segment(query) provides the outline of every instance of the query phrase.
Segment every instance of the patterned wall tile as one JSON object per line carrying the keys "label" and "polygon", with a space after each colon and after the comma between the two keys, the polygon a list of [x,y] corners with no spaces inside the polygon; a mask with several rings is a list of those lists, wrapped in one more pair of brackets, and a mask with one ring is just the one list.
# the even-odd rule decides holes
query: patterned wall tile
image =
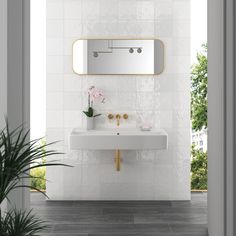
{"label": "patterned wall tile", "polygon": [[[96,199],[105,200],[152,200],[189,199],[190,193],[189,179],[190,145],[190,126],[189,122],[190,114],[190,63],[190,5],[189,0],[47,0],[47,7],[47,140],[63,140],[55,147],[66,153],[60,158],[76,167],[71,171],[67,169],[62,171],[58,169],[56,171],[48,170],[47,176],[50,182],[47,187],[49,196],[55,200],[92,200]],[[75,75],[72,70],[72,43],[79,38],[107,38],[105,37],[122,38],[142,38],[159,37],[165,44],[165,70],[160,76],[83,76]],[[82,151],[74,152],[69,149],[69,135],[74,127],[86,128],[86,118],[81,111],[87,107],[87,90],[92,84],[104,91],[106,98],[105,104],[97,103],[95,109],[103,114],[96,119],[96,128],[112,128],[116,126],[115,120],[110,121],[106,118],[108,113],[129,113],[129,119],[121,123],[123,128],[139,127],[143,122],[149,122],[154,128],[165,128],[169,136],[169,149],[162,151],[122,151],[123,160],[121,172],[116,172],[114,164],[114,151]],[[62,173],[58,182],[58,170]]]}

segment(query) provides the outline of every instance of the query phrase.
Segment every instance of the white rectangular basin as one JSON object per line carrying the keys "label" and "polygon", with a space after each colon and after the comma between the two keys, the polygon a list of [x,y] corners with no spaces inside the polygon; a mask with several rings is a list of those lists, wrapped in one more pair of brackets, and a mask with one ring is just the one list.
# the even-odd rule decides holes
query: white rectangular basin
{"label": "white rectangular basin", "polygon": [[168,148],[168,134],[163,130],[156,130],[154,129],[150,131],[142,131],[135,129],[116,129],[98,130],[94,130],[90,131],[79,129],[74,129],[70,135],[69,140],[71,150],[79,150],[83,149],[90,150],[138,150],[147,149],[160,150]]}

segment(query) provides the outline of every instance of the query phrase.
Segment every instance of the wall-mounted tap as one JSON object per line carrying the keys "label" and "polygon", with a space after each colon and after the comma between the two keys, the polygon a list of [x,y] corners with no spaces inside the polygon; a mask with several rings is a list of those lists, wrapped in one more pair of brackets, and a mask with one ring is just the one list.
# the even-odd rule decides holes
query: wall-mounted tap
{"label": "wall-mounted tap", "polygon": [[121,116],[120,114],[116,114],[115,119],[116,117],[117,126],[119,127],[120,126],[120,122]]}
{"label": "wall-mounted tap", "polygon": [[129,116],[128,117],[128,113],[127,115],[126,113],[122,115],[120,114],[116,114],[116,115],[109,113],[108,115],[108,119],[111,120],[115,118],[116,119],[117,127],[121,126],[120,125],[120,121],[123,117],[124,120],[127,120]]}

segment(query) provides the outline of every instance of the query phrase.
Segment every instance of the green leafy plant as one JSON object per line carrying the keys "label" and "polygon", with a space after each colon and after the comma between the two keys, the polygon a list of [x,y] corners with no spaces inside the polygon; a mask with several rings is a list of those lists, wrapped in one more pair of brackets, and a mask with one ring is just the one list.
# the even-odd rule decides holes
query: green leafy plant
{"label": "green leafy plant", "polygon": [[192,126],[193,130],[199,131],[203,128],[207,128],[208,124],[207,123],[207,108],[208,104],[207,99],[207,80],[208,82],[207,71],[208,62],[207,57],[207,45],[203,43],[202,48],[203,48],[202,52],[198,53],[197,56],[197,63],[192,66],[191,77],[191,112]]}
{"label": "green leafy plant", "polygon": [[33,177],[30,179],[31,183],[30,181],[30,185],[33,189],[37,189],[35,188],[42,190],[40,191],[45,191],[46,189],[46,168],[44,165],[43,167],[39,167],[31,170],[30,173],[30,175]]}
{"label": "green leafy plant", "polygon": [[[30,170],[30,175],[33,177],[30,180],[30,185],[34,188],[41,189],[39,190],[45,191],[46,189],[46,167],[44,166],[40,167],[38,167]],[[46,149],[45,147],[46,141],[45,139],[41,139],[39,143],[39,145],[42,149],[42,152],[45,153]],[[46,157],[45,155],[37,162],[40,163],[46,163]]]}
{"label": "green leafy plant", "polygon": [[[207,55],[207,44],[203,44],[201,53],[197,53],[197,62],[192,66],[191,77],[191,110],[192,130],[199,131],[203,129],[207,129],[208,125],[207,120],[207,108],[208,104],[207,87],[208,79],[207,68],[208,64]],[[191,185],[192,189],[199,190],[207,190],[207,152],[203,152],[199,150],[192,146],[191,178]]]}
{"label": "green leafy plant", "polygon": [[98,114],[94,115],[94,109],[91,107],[89,107],[87,111],[83,111],[86,116],[89,117],[96,117],[101,115],[102,114]]}
{"label": "green leafy plant", "polygon": [[[44,177],[35,177],[30,174],[30,170],[31,170],[48,166],[68,166],[54,161],[46,162],[39,162],[38,160],[44,157],[61,154],[53,150],[46,150],[46,148],[55,143],[44,144],[39,146],[38,144],[39,140],[28,141],[29,131],[25,130],[23,126],[21,126],[11,131],[7,122],[6,123],[6,128],[0,132],[0,207],[5,199],[10,201],[8,197],[9,193],[18,188],[25,188],[34,189],[45,195],[47,195],[37,187],[32,186],[24,181],[28,179],[44,179]],[[41,220],[36,218],[35,216],[31,216],[31,212],[20,211],[14,210],[6,213],[6,217],[2,217],[1,207],[0,209],[0,235],[15,236],[32,236],[37,235],[38,230],[46,227]],[[29,229],[31,231],[22,233],[16,229],[21,226],[25,231]],[[18,232],[15,234],[11,232]]]}
{"label": "green leafy plant", "polygon": [[32,211],[27,212],[25,211],[14,209],[14,210],[7,212],[4,218],[2,217],[1,221],[2,223],[2,229],[1,236],[31,236],[36,235],[47,228],[46,222],[39,219],[33,214],[32,215]]}
{"label": "green leafy plant", "polygon": [[197,190],[206,190],[207,188],[207,152],[204,152],[197,149],[196,150],[194,146],[192,146],[191,152],[192,156],[191,169],[191,188]]}

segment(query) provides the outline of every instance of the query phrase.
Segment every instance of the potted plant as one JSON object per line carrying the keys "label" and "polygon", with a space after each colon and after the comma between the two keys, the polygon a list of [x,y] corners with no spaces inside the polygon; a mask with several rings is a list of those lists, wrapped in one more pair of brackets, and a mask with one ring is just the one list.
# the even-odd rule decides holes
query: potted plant
{"label": "potted plant", "polygon": [[36,217],[31,211],[18,210],[14,209],[7,212],[2,212],[1,209],[3,201],[9,201],[8,195],[15,189],[20,188],[27,188],[36,190],[47,196],[44,192],[37,188],[24,183],[23,180],[42,177],[32,176],[31,177],[30,170],[44,166],[59,166],[57,165],[68,166],[53,161],[44,163],[37,161],[41,158],[61,153],[44,149],[54,143],[38,145],[39,140],[28,141],[29,131],[25,131],[22,125],[14,130],[10,130],[7,122],[5,129],[0,131],[0,236],[37,236],[39,232],[47,227],[45,222]]}
{"label": "potted plant", "polygon": [[88,107],[86,111],[84,111],[82,112],[86,115],[87,121],[87,130],[91,130],[94,129],[94,118],[99,116],[102,114],[95,114],[94,106],[94,102],[97,100],[98,100],[103,103],[105,102],[105,98],[102,91],[96,88],[94,87],[96,86],[91,86],[88,90]]}

